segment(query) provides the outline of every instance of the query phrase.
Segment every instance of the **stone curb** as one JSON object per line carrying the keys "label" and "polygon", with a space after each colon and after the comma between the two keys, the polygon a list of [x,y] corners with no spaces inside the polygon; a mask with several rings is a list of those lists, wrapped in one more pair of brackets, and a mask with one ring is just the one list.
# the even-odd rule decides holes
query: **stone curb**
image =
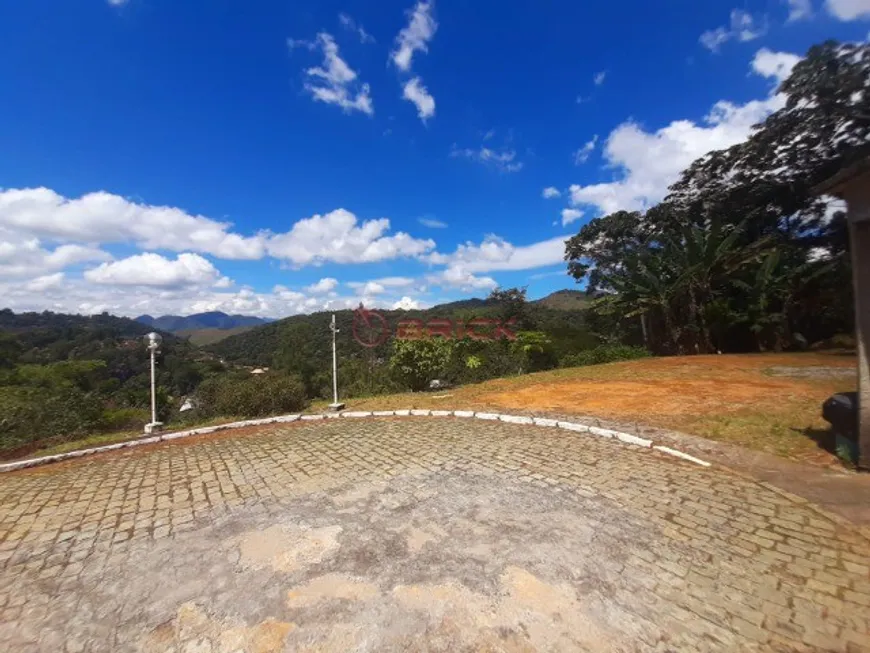
{"label": "stone curb", "polygon": [[544,418],[462,410],[403,409],[388,411],[347,411],[305,415],[295,414],[276,417],[241,421],[214,426],[198,428],[48,456],[0,464],[0,473],[30,468],[96,454],[234,429],[274,424],[341,418],[356,419],[372,417],[397,417],[414,416],[471,418],[483,420],[561,429],[620,441],[625,444],[651,449],[705,467],[711,467],[710,463],[668,447],[656,445],[650,440],[617,431],[566,421]]}

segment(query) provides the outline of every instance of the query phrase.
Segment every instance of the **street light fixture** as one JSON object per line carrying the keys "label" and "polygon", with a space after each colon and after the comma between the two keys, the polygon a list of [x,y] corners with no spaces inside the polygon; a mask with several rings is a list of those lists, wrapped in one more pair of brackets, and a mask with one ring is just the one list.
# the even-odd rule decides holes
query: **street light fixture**
{"label": "street light fixture", "polygon": [[145,433],[150,434],[159,431],[163,424],[157,421],[156,404],[155,360],[155,356],[158,352],[160,345],[162,342],[162,337],[159,333],[151,332],[145,336],[146,346],[150,353],[151,391],[151,422],[145,425]]}

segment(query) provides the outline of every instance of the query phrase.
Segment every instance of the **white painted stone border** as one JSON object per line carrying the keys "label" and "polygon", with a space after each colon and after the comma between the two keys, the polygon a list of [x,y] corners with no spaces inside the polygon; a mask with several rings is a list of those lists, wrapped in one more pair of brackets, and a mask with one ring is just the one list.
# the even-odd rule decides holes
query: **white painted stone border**
{"label": "white painted stone border", "polygon": [[24,469],[100,453],[179,439],[233,429],[299,421],[312,421],[339,418],[358,419],[372,417],[402,417],[413,416],[469,418],[560,429],[618,440],[623,443],[644,448],[651,448],[668,455],[706,467],[711,467],[710,463],[669,447],[656,445],[650,440],[626,433],[578,423],[547,418],[461,410],[402,409],[398,410],[366,411],[344,411],[336,413],[298,414],[242,421],[207,427],[203,427],[53,455],[1,464],[0,473]]}

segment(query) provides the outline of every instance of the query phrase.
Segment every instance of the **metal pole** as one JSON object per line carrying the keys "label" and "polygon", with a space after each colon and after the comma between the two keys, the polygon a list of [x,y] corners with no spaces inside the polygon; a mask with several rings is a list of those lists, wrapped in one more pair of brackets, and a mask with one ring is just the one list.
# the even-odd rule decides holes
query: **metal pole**
{"label": "metal pole", "polygon": [[155,371],[155,349],[152,345],[150,349],[151,375],[151,402],[152,424],[157,424],[156,407],[156,394]]}
{"label": "metal pole", "polygon": [[331,323],[332,337],[333,361],[333,380],[334,400],[334,404],[338,405],[337,376],[337,362],[336,339],[336,332],[337,334],[335,314],[333,314]]}

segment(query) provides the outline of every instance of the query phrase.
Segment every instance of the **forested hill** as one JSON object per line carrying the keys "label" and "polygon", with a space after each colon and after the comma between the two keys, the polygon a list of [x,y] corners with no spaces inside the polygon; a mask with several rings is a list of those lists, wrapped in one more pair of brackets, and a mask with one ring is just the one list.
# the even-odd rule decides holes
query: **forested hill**
{"label": "forested hill", "polygon": [[[229,363],[262,366],[285,366],[286,359],[303,356],[314,366],[320,367],[331,363],[331,334],[329,328],[332,312],[321,312],[308,315],[292,316],[225,339],[205,348]],[[594,346],[598,342],[587,330],[584,311],[559,309],[529,302],[528,321],[524,328],[546,332],[558,353],[570,353]],[[462,322],[477,317],[496,317],[503,308],[491,300],[471,299],[437,306],[424,310],[412,310],[378,311],[388,322],[391,333],[395,333],[396,326],[401,320],[417,318],[427,321],[434,318],[445,318]],[[337,340],[343,357],[368,355],[369,351],[353,339],[353,310],[335,311],[339,333]],[[377,357],[388,357],[388,342],[373,350]]]}
{"label": "forested hill", "polygon": [[[154,329],[133,320],[110,315],[106,313],[89,316],[62,314],[50,312],[34,312],[17,314],[8,309],[2,309],[0,313],[0,339],[4,343],[3,352],[0,356],[0,368],[4,362],[4,354],[8,365],[14,355],[14,362],[29,363],[49,363],[71,359],[86,359],[111,349],[142,345],[142,337]],[[177,339],[168,333],[162,333],[169,346]]]}

